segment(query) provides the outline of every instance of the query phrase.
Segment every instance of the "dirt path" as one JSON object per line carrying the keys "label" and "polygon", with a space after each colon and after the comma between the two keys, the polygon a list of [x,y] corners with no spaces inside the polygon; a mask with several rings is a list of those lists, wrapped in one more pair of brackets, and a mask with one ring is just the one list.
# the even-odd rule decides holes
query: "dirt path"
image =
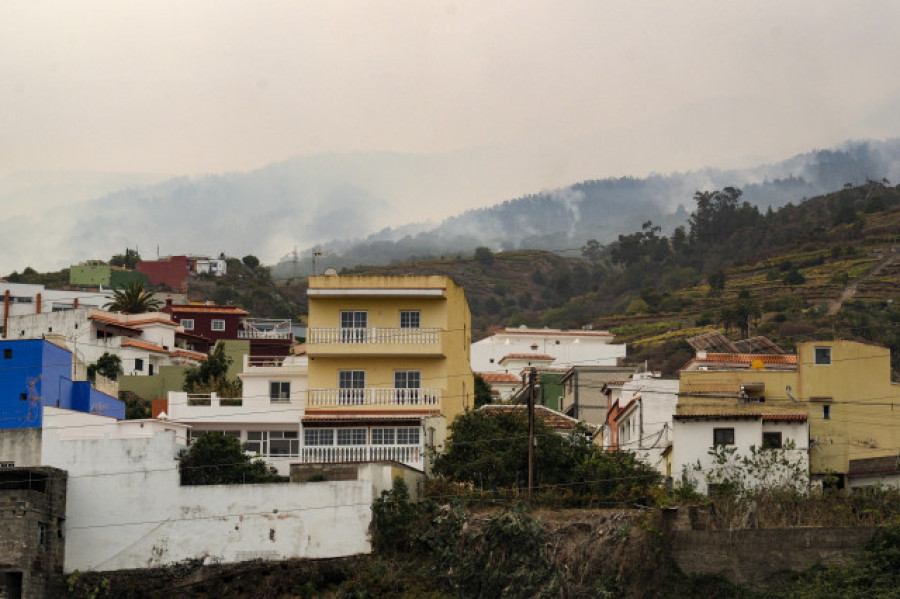
{"label": "dirt path", "polygon": [[871,270],[850,282],[843,290],[838,299],[830,301],[828,305],[827,314],[833,316],[839,311],[843,303],[853,297],[857,291],[858,285],[862,280],[876,275],[886,267],[897,261],[900,257],[897,247],[893,247],[888,252],[887,256],[884,258],[875,266]]}

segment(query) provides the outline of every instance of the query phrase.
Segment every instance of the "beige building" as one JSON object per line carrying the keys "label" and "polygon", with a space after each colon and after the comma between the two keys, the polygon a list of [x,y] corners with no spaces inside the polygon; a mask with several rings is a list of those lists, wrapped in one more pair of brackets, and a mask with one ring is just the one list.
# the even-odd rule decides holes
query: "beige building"
{"label": "beige building", "polygon": [[307,351],[309,358],[309,390],[302,426],[304,454],[309,462],[335,462],[389,459],[424,468],[424,448],[430,445],[441,447],[452,419],[474,404],[474,381],[469,359],[471,330],[470,314],[463,290],[446,276],[403,276],[375,277],[327,275],[311,277],[308,293],[309,311]]}
{"label": "beige building", "polygon": [[[812,476],[837,475],[840,484],[852,487],[879,482],[892,483],[900,478],[898,455],[900,448],[900,387],[890,380],[890,350],[875,345],[840,340],[799,343],[796,355],[746,354],[716,354],[701,352],[681,372],[677,415],[682,416],[713,415],[717,413],[765,415],[773,419],[779,414],[807,413],[809,426],[809,456],[810,472]],[[675,438],[676,452],[679,441]]]}

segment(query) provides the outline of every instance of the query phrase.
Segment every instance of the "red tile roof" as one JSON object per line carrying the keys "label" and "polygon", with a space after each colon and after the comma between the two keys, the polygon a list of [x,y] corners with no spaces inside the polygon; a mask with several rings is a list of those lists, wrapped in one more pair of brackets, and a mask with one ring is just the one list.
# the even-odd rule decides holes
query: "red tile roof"
{"label": "red tile roof", "polygon": [[511,359],[527,360],[546,361],[555,361],[555,357],[547,354],[513,353],[507,355],[500,359],[501,364],[504,360]]}
{"label": "red tile roof", "polygon": [[798,362],[796,354],[752,354],[730,353],[706,353],[705,356],[701,353],[687,362],[680,370],[685,370],[695,364],[725,365],[732,364],[749,367],[756,361],[760,361],[763,365],[786,366],[796,366]]}
{"label": "red tile roof", "polygon": [[732,420],[749,419],[754,420],[759,419],[772,422],[782,421],[795,422],[804,422],[808,419],[806,414],[771,414],[749,413],[726,413],[706,413],[684,414],[677,414],[672,417],[676,420]]}
{"label": "red tile roof", "polygon": [[250,313],[237,307],[225,306],[191,305],[172,305],[170,307],[173,313],[199,313],[230,314],[247,315]]}
{"label": "red tile roof", "polygon": [[[564,414],[541,405],[535,405],[535,419],[558,431],[570,431],[575,429],[579,423],[579,421]],[[480,409],[489,412],[515,412],[527,410],[527,406],[518,404],[512,405],[490,404],[482,406]],[[585,423],[581,423],[590,430],[595,430],[599,427]]]}
{"label": "red tile roof", "polygon": [[157,345],[147,342],[140,341],[132,339],[123,339],[121,344],[123,347],[127,346],[131,346],[159,353],[169,354],[169,351]]}

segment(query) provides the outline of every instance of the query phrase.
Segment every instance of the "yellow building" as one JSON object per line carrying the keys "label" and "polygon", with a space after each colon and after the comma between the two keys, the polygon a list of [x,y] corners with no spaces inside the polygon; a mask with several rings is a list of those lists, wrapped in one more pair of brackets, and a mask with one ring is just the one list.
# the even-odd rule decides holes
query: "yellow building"
{"label": "yellow building", "polygon": [[327,275],[311,277],[308,291],[309,311],[307,349],[309,360],[309,394],[303,424],[305,458],[312,462],[364,461],[371,459],[392,459],[423,468],[425,446],[442,446],[449,422],[474,404],[474,380],[470,365],[471,318],[463,289],[444,276],[400,276],[380,277]]}
{"label": "yellow building", "polygon": [[694,415],[725,413],[771,414],[804,413],[808,415],[810,443],[810,472],[812,476],[838,473],[840,482],[851,487],[894,480],[899,476],[898,455],[900,448],[900,386],[890,381],[890,350],[875,345],[840,340],[799,343],[796,355],[716,354],[701,352],[681,372],[677,415]]}

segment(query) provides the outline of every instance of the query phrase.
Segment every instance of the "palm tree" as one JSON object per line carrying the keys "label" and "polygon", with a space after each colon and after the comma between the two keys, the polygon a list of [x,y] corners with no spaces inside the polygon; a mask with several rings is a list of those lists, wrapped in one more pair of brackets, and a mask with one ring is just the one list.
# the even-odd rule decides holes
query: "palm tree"
{"label": "palm tree", "polygon": [[114,290],[114,300],[103,307],[110,311],[121,312],[129,314],[134,314],[155,311],[157,312],[162,303],[154,297],[153,293],[144,289],[143,283],[137,282],[131,282],[124,287]]}

